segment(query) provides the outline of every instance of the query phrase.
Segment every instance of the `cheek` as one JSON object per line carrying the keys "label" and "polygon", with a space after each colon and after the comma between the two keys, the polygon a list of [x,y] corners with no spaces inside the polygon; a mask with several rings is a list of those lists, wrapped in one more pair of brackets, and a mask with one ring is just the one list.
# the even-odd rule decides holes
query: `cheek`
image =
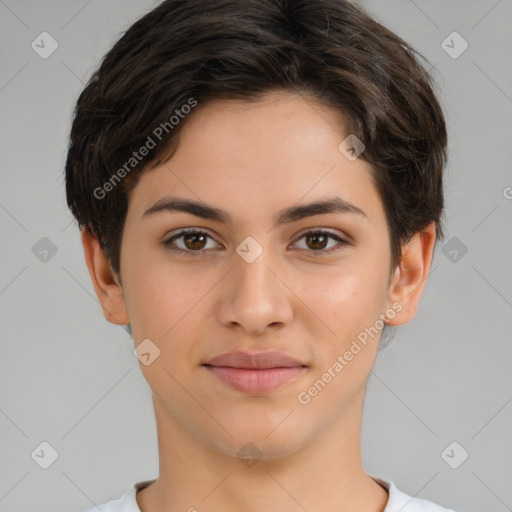
{"label": "cheek", "polygon": [[[302,277],[301,291],[303,300],[319,318],[314,317],[309,325],[313,337],[312,321],[321,327],[313,345],[316,364],[314,379],[321,379],[324,374],[330,370],[331,374],[325,375],[325,379],[334,382],[328,386],[335,393],[343,393],[353,391],[364,383],[373,365],[377,352],[383,324],[379,317],[384,310],[386,302],[386,276],[383,264],[371,264],[362,257],[329,273],[318,273],[315,279]],[[342,356],[342,362],[338,361],[338,356]],[[311,317],[310,312],[303,312]],[[336,374],[336,378],[332,378],[332,374]],[[325,398],[331,394],[327,393]]]}
{"label": "cheek", "polygon": [[318,414],[325,414],[325,408],[331,408],[334,415],[348,406],[347,402],[355,396],[367,380],[376,358],[381,331],[381,323],[378,318],[382,311],[384,294],[380,292],[381,280],[375,272],[354,272],[349,275],[340,276],[336,279],[327,280],[323,283],[322,290],[308,295],[307,300],[329,330],[315,338],[314,346],[315,356],[315,365],[308,386],[303,387],[299,403],[303,404],[310,400],[313,405],[309,412],[319,411]]}
{"label": "cheek", "polygon": [[148,338],[150,333],[154,336],[160,337],[164,334],[197,303],[208,285],[207,279],[200,281],[189,271],[171,262],[163,253],[157,257],[133,250],[125,262],[126,281],[125,286],[125,298],[129,312],[131,322],[139,326],[139,330],[146,331],[141,334]]}
{"label": "cheek", "polygon": [[[213,273],[203,273],[199,276],[197,272],[166,264],[160,265],[155,264],[145,273],[138,273],[130,283],[130,318],[133,322],[132,333],[136,344],[145,339],[150,339],[158,348],[160,352],[157,366],[162,372],[164,368],[179,379],[190,371],[203,354],[201,348],[203,339],[212,338],[211,323],[212,315],[209,291],[213,291],[220,277]],[[155,379],[155,369],[141,368],[149,382]],[[159,376],[165,383],[169,376]]]}
{"label": "cheek", "polygon": [[314,279],[301,277],[301,297],[337,335],[348,334],[351,329],[362,327],[369,321],[373,321],[375,316],[385,302],[385,280],[375,266],[353,265],[322,275],[318,274]]}

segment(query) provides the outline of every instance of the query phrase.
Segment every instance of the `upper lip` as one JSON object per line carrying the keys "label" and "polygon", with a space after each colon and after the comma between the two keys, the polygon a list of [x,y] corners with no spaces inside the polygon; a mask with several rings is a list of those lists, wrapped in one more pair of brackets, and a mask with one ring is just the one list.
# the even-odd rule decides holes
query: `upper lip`
{"label": "upper lip", "polygon": [[300,367],[306,365],[282,352],[272,350],[270,351],[262,351],[256,352],[240,351],[225,353],[217,356],[207,361],[204,365],[229,367],[247,369],[262,369],[286,367]]}

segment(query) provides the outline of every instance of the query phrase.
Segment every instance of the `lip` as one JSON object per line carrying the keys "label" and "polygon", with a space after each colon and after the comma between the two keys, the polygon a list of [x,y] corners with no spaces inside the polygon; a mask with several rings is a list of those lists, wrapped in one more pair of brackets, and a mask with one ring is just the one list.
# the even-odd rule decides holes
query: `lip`
{"label": "lip", "polygon": [[285,353],[273,350],[253,352],[247,351],[240,351],[225,353],[208,360],[204,365],[251,369],[287,368],[306,366],[301,362],[290,357]]}
{"label": "lip", "polygon": [[249,352],[239,351],[222,354],[207,361],[203,366],[216,377],[224,383],[237,390],[249,393],[260,393],[274,390],[296,378],[307,369],[307,365],[281,352],[271,350],[263,352]]}

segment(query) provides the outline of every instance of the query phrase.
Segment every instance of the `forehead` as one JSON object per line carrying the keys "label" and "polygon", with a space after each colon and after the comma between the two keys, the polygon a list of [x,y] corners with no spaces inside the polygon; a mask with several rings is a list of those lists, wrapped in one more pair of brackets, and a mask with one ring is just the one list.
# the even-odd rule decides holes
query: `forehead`
{"label": "forehead", "polygon": [[348,135],[341,112],[318,104],[305,96],[277,90],[256,101],[231,100],[217,99],[198,106],[186,121],[181,130],[177,150],[169,160],[155,168],[144,172],[130,197],[130,209],[136,209],[140,215],[158,201],[170,195],[196,200],[248,218],[258,216],[265,210],[272,219],[283,207],[336,196],[359,207],[375,220],[384,213],[371,176],[371,166],[360,157],[351,162],[339,148]]}

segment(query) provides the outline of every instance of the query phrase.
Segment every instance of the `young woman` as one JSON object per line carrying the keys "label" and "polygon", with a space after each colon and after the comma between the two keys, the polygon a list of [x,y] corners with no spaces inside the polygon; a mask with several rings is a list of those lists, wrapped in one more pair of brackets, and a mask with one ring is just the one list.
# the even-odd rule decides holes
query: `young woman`
{"label": "young woman", "polygon": [[405,495],[390,480],[365,473],[361,458],[361,422],[365,389],[386,325],[403,325],[414,317],[426,282],[436,241],[442,238],[443,193],[442,180],[447,140],[444,118],[429,77],[411,47],[354,4],[340,0],[166,0],[134,24],[111,49],[77,101],[66,167],[67,201],[80,226],[87,266],[107,321],[130,327],[142,371],[152,391],[158,434],[160,469],[158,478],[134,483],[124,496],[101,506],[102,512],[253,511],[392,512],[447,511],[432,502]]}

